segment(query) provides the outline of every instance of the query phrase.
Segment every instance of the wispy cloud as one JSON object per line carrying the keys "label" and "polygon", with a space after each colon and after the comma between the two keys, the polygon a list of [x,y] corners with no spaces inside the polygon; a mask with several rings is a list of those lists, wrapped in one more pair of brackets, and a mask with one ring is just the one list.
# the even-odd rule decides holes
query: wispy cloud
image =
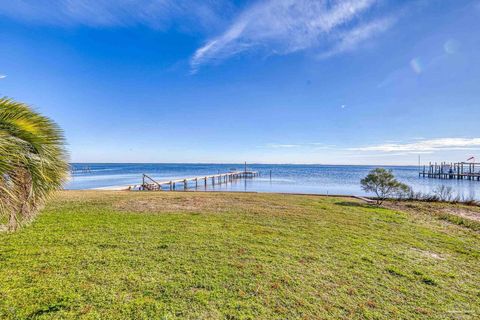
{"label": "wispy cloud", "polygon": [[296,148],[301,146],[302,145],[294,144],[277,144],[273,143],[271,144],[267,144],[266,148],[275,148],[273,149],[282,148]]}
{"label": "wispy cloud", "polygon": [[328,149],[336,147],[334,146],[336,145],[331,145],[319,142],[308,142],[304,143],[294,143],[290,144],[274,143],[270,143],[262,147],[264,148],[264,147],[272,149],[283,149],[302,148],[307,148],[319,150],[320,149]]}
{"label": "wispy cloud", "polygon": [[7,77],[7,75],[1,74],[0,75],[0,79],[3,79]]}
{"label": "wispy cloud", "polygon": [[348,149],[352,151],[377,152],[382,152],[386,153],[397,152],[422,153],[428,152],[460,150],[473,150],[480,149],[480,138],[441,138],[435,139],[416,140],[415,142],[405,143],[389,143],[371,146],[352,148]]}
{"label": "wispy cloud", "polygon": [[387,18],[379,13],[380,3],[387,0],[253,0],[240,14],[234,2],[226,0],[36,0],[23,0],[21,1],[3,1],[0,7],[0,16],[29,22],[67,26],[82,25],[92,27],[121,27],[141,25],[163,30],[173,26],[183,31],[202,32],[206,34],[218,34],[196,50],[190,61],[193,72],[202,65],[226,59],[246,51],[260,50],[267,54],[286,54],[314,48],[314,54],[326,57],[354,49],[367,40],[388,29],[395,20],[391,17]]}
{"label": "wispy cloud", "polygon": [[353,50],[354,49],[363,42],[387,30],[395,23],[395,19],[390,17],[375,20],[371,22],[364,24],[352,29],[345,32],[340,33],[337,37],[338,41],[333,47],[319,55],[320,58],[327,58],[340,53]]}
{"label": "wispy cloud", "polygon": [[329,150],[329,152],[341,152],[359,157],[366,156],[377,156],[382,155],[389,156],[396,155],[431,154],[440,151],[477,150],[480,150],[480,138],[443,138],[433,139],[415,138],[410,142],[402,142],[390,141],[376,145],[353,147],[344,147],[322,143],[313,142],[297,143],[270,143],[260,147],[265,149],[296,149],[304,151],[314,151]]}
{"label": "wispy cloud", "polygon": [[381,0],[338,0],[334,1],[322,0],[270,0],[256,3],[247,9],[220,35],[210,40],[203,46],[196,51],[191,60],[191,66],[194,72],[202,64],[212,63],[228,58],[245,51],[254,49],[259,50],[264,50],[269,54],[286,54],[312,48],[321,52],[323,56],[329,56],[355,48],[360,43],[389,28],[393,22],[393,18],[376,18],[368,20],[369,11]]}
{"label": "wispy cloud", "polygon": [[3,1],[0,7],[0,16],[7,16],[11,18],[46,24],[77,25],[84,25],[94,27],[105,27],[139,25],[140,24],[155,28],[164,28],[174,25],[180,25],[183,29],[186,25],[181,22],[191,22],[196,29],[215,25],[221,17],[221,13],[229,12],[232,6],[227,0],[208,0],[204,1],[198,0],[126,0],[24,0],[22,1]]}

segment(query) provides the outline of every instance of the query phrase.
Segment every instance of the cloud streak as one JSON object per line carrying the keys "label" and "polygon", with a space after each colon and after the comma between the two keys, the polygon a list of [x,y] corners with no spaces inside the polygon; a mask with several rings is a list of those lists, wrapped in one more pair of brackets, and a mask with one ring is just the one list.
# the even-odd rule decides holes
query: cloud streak
{"label": "cloud streak", "polygon": [[384,153],[399,152],[420,153],[442,151],[465,150],[473,150],[480,149],[480,138],[440,138],[438,139],[432,139],[420,140],[409,143],[391,143],[355,148],[350,148],[351,151],[376,152],[382,152]]}
{"label": "cloud streak", "polygon": [[380,13],[379,4],[387,0],[251,0],[246,8],[240,12],[234,2],[226,0],[24,0],[20,1],[4,1],[0,7],[0,18],[5,17],[31,23],[65,26],[85,26],[97,28],[130,27],[139,25],[161,30],[166,30],[172,27],[182,31],[218,35],[209,39],[195,51],[190,60],[191,70],[194,72],[203,65],[216,63],[245,52],[261,52],[267,55],[283,55],[312,49],[315,57],[325,58],[354,49],[364,42],[385,31],[392,26],[395,17],[387,17]]}
{"label": "cloud streak", "polygon": [[350,51],[356,48],[363,42],[387,30],[394,24],[395,20],[394,18],[382,18],[365,24],[352,29],[346,32],[342,33],[338,36],[338,41],[333,47],[319,55],[320,58],[327,58],[337,54],[345,52]]}
{"label": "cloud streak", "polygon": [[25,0],[21,1],[3,1],[0,7],[0,15],[20,20],[44,24],[65,25],[83,25],[91,27],[110,27],[140,25],[146,25],[153,28],[163,29],[175,25],[181,25],[192,24],[195,29],[213,27],[218,23],[222,13],[231,12],[232,6],[228,1],[216,0],[122,0]]}
{"label": "cloud streak", "polygon": [[262,50],[269,54],[287,54],[314,48],[320,52],[320,57],[326,57],[353,49],[361,43],[375,35],[388,29],[393,24],[394,18],[374,18],[365,22],[365,18],[380,0],[338,0],[334,1],[320,0],[270,0],[257,3],[248,8],[220,35],[208,41],[196,51],[191,60],[191,65],[193,72],[204,64],[214,63],[231,57],[248,50]]}
{"label": "cloud streak", "polygon": [[1,74],[0,75],[0,79],[3,79],[7,77],[7,75]]}
{"label": "cloud streak", "polygon": [[262,147],[262,148],[275,149],[288,149],[301,148],[305,149],[306,148],[318,150],[330,149],[335,148],[335,145],[330,145],[318,142],[309,142],[305,143],[294,143],[290,144],[280,143],[270,143]]}
{"label": "cloud streak", "polygon": [[270,148],[278,149],[281,148],[297,148],[301,146],[302,145],[296,144],[269,144],[265,147]]}

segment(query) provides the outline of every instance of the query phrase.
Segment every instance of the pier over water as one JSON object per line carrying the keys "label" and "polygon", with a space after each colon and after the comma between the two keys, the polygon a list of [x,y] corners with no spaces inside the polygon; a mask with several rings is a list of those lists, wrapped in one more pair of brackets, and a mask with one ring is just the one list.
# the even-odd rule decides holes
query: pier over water
{"label": "pier over water", "polygon": [[259,172],[255,171],[233,171],[235,172],[221,173],[212,175],[193,177],[177,179],[165,181],[157,181],[151,177],[145,174],[143,174],[141,185],[130,186],[128,190],[153,191],[171,191],[182,190],[186,191],[190,189],[197,189],[202,186],[206,189],[209,185],[212,186],[232,183],[240,179],[250,179],[259,176]]}
{"label": "pier over water", "polygon": [[451,163],[443,162],[438,164],[436,163],[429,163],[429,166],[424,165],[422,171],[421,169],[418,176],[426,178],[447,179],[470,180],[480,181],[480,163],[468,162],[463,162]]}

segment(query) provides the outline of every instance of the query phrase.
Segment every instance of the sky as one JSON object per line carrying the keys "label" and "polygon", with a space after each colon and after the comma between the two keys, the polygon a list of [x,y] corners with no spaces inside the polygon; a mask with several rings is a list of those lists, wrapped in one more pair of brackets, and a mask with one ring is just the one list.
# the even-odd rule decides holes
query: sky
{"label": "sky", "polygon": [[480,1],[476,0],[250,0],[244,1],[202,0],[0,0],[0,94],[28,104],[56,121],[65,131],[71,162],[229,162],[343,164],[415,164],[431,161],[463,161],[473,156],[480,160]]}

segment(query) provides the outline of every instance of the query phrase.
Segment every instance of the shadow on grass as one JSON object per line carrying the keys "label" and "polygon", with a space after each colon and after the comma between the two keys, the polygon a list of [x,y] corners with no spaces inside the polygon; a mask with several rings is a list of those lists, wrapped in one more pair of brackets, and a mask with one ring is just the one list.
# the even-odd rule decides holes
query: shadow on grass
{"label": "shadow on grass", "polygon": [[353,207],[369,209],[380,208],[380,207],[374,204],[363,203],[359,202],[349,201],[344,201],[335,203],[337,205],[347,207]]}

